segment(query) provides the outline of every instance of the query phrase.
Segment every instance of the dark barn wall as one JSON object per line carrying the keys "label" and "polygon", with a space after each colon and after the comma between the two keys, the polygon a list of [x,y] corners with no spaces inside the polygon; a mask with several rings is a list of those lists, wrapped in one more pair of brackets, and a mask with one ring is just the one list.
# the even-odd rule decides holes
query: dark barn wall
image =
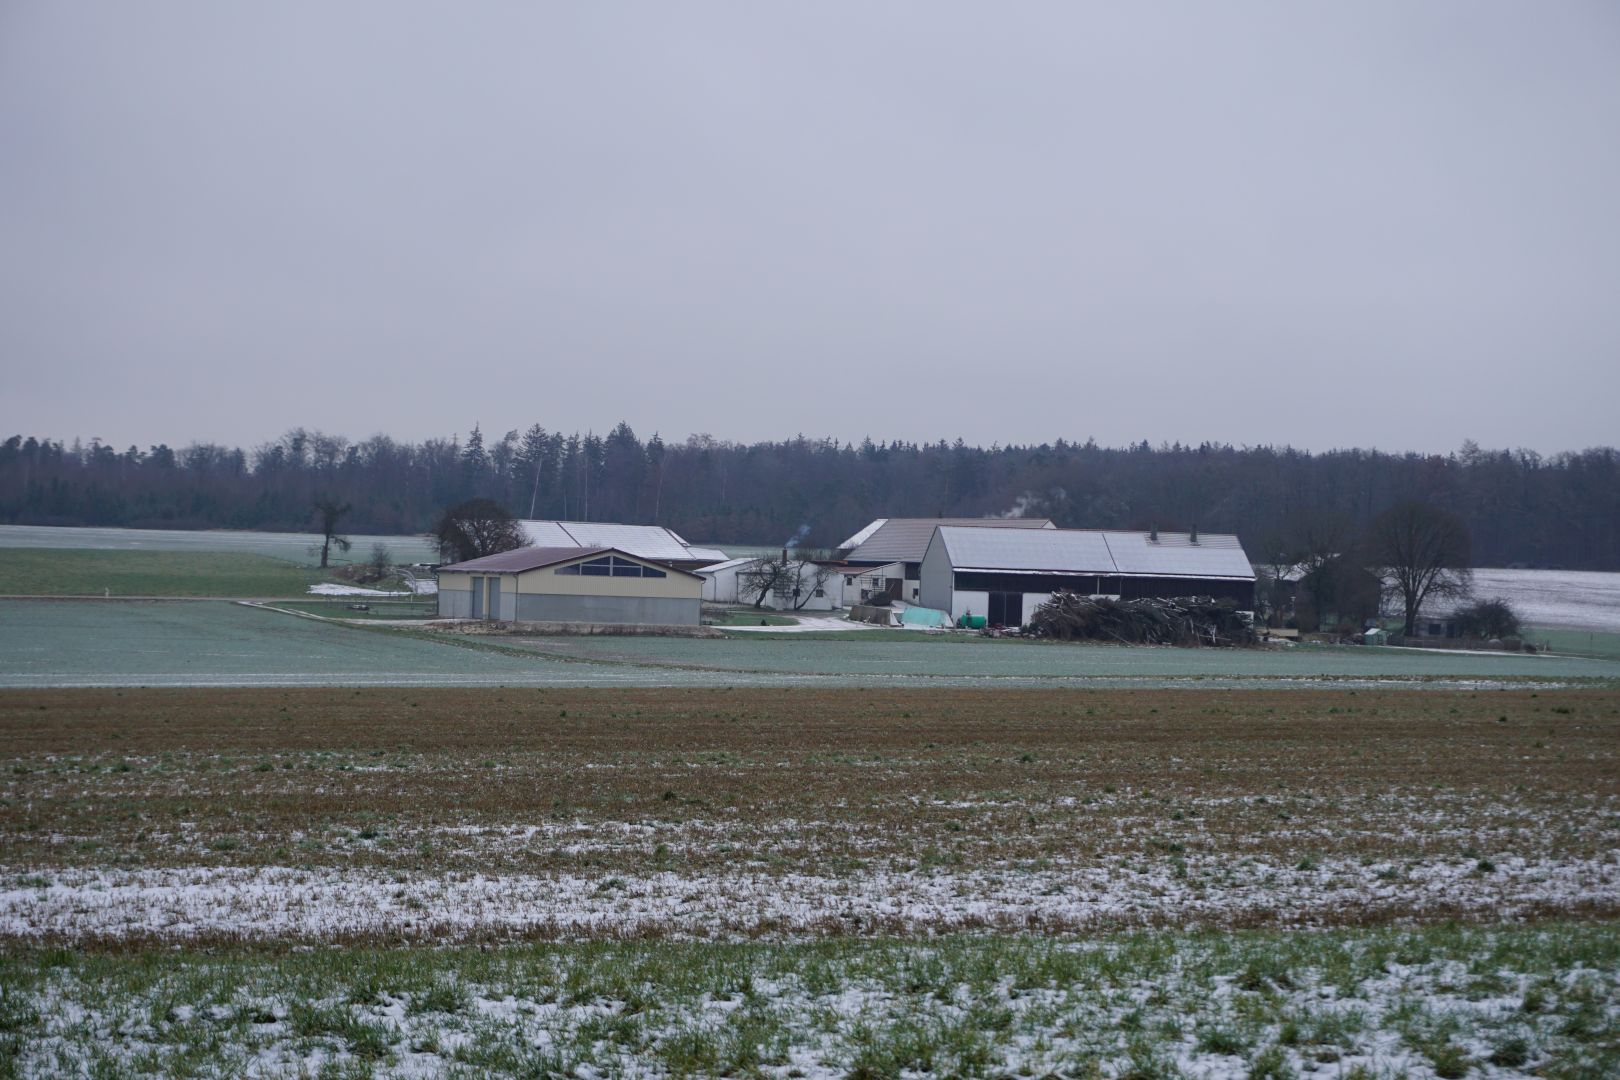
{"label": "dark barn wall", "polygon": [[959,590],[1005,592],[1053,592],[1068,590],[1085,595],[1102,594],[1119,594],[1123,599],[1203,596],[1234,600],[1242,609],[1253,610],[1256,586],[1252,580],[1104,575],[1059,575],[960,571],[955,574],[955,588]]}

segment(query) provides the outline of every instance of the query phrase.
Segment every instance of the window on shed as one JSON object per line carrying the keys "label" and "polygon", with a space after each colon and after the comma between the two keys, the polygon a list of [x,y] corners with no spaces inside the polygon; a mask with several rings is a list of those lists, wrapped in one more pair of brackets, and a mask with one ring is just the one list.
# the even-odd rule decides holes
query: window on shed
{"label": "window on shed", "polygon": [[617,557],[610,557],[612,576],[629,577],[643,577],[643,569],[640,564],[631,562]]}
{"label": "window on shed", "polygon": [[588,576],[610,576],[612,572],[611,556],[603,556],[580,564],[581,574]]}
{"label": "window on shed", "polygon": [[665,571],[644,565],[641,569],[641,576],[648,578],[663,578],[667,577]]}
{"label": "window on shed", "polygon": [[558,568],[553,572],[558,575],[569,575],[576,576],[580,574],[580,568],[578,564]]}

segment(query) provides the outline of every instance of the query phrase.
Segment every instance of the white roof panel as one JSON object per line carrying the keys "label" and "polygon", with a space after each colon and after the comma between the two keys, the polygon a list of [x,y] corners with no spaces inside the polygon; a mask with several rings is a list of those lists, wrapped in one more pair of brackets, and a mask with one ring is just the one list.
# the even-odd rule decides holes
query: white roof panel
{"label": "white roof panel", "polygon": [[1253,580],[1254,573],[1236,536],[1226,534],[1201,534],[1196,545],[1186,533],[1160,533],[1156,542],[1145,532],[1040,529],[1016,530],[962,526],[940,526],[938,531],[954,569],[1034,573],[1085,574],[1213,578]]}
{"label": "white roof panel", "polygon": [[689,561],[695,558],[709,558],[709,553],[694,556],[675,534],[664,527],[597,522],[575,522],[524,520],[519,523],[531,544],[537,547],[610,547],[645,559],[669,561]]}
{"label": "white roof panel", "polygon": [[1124,574],[1254,580],[1254,571],[1235,535],[1200,533],[1196,545],[1191,540],[1190,534],[1160,532],[1156,542],[1145,532],[1108,531],[1103,533],[1119,573]]}
{"label": "white roof panel", "polygon": [[1084,574],[1117,572],[1107,544],[1099,532],[1073,530],[988,528],[964,526],[940,526],[937,530],[956,569],[1001,570]]}
{"label": "white roof panel", "polygon": [[581,547],[562,527],[560,523],[554,521],[534,520],[523,520],[518,523],[530,545],[539,548]]}
{"label": "white roof panel", "polygon": [[873,523],[877,526],[858,546],[848,550],[846,559],[859,562],[917,561],[922,559],[936,527],[955,526],[1016,530],[1053,529],[1053,522],[1044,518],[886,518]]}
{"label": "white roof panel", "polygon": [[839,545],[841,549],[853,549],[866,541],[875,532],[887,522],[888,518],[876,518],[868,525]]}
{"label": "white roof panel", "polygon": [[727,553],[719,549],[687,545],[690,559],[705,559],[717,561],[723,561],[728,558]]}
{"label": "white roof panel", "polygon": [[696,568],[695,572],[701,575],[711,575],[739,566],[749,564],[758,560],[747,558],[737,558],[722,561]]}

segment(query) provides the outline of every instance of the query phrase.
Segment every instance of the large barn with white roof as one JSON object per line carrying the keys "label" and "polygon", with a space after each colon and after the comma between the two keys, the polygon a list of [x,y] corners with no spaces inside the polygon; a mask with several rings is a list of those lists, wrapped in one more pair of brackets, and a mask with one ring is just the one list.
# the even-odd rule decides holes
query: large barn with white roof
{"label": "large barn with white roof", "polygon": [[1144,597],[1209,596],[1234,600],[1242,610],[1254,608],[1255,574],[1237,537],[1225,534],[1049,529],[1020,530],[944,525],[934,529],[920,568],[920,603],[949,613],[953,621],[970,614],[986,616],[991,625],[1022,626],[1037,607],[1059,590],[1129,599]]}
{"label": "large barn with white roof", "polygon": [[920,573],[921,563],[935,529],[941,526],[969,526],[988,529],[1029,530],[1052,530],[1055,524],[1047,518],[877,518],[841,544],[838,550],[839,559],[850,568],[859,568],[857,573],[846,573],[846,599],[863,599],[871,593],[884,592],[892,599],[913,603],[920,602]]}

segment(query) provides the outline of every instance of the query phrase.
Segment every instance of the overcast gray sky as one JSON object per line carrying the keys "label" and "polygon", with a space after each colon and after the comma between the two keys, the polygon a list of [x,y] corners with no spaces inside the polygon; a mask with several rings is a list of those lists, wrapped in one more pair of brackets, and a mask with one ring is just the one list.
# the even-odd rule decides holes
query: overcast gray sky
{"label": "overcast gray sky", "polygon": [[1552,451],[1620,441],[1620,11],[1613,0],[1278,3],[259,3],[5,0],[0,13],[0,434],[253,445],[297,423],[360,437],[380,430],[404,438],[529,426],[603,431],[624,418],[643,436],[965,438],[971,442],[1219,440],[1449,451],[1463,440]]}

